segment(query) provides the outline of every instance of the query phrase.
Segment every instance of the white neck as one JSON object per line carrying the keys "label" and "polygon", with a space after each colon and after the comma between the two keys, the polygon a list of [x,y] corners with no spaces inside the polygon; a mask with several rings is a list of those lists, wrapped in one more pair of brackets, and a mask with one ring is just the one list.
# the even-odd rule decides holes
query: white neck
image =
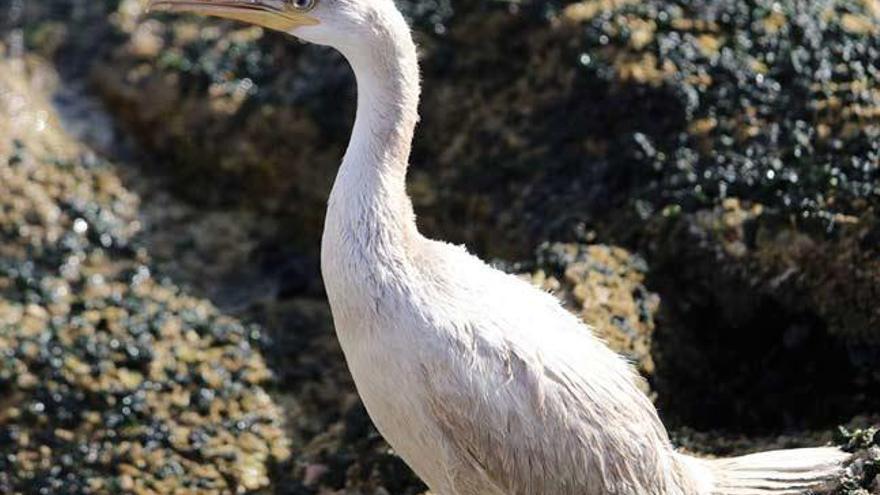
{"label": "white neck", "polygon": [[414,129],[418,119],[419,75],[416,49],[404,18],[396,11],[383,14],[377,13],[369,42],[356,46],[340,48],[354,70],[358,86],[358,106],[352,136],[329,200],[326,230],[333,229],[362,248],[386,248],[384,255],[400,255],[417,232],[411,202],[405,191],[405,180]]}

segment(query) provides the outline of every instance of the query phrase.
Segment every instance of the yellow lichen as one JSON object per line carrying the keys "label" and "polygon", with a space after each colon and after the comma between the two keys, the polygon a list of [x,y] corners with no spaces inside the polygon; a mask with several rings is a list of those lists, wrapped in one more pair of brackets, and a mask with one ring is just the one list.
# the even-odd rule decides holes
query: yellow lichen
{"label": "yellow lichen", "polygon": [[878,25],[874,22],[866,17],[848,13],[842,15],[840,23],[843,29],[850,33],[865,35],[877,32]]}
{"label": "yellow lichen", "polygon": [[659,63],[655,55],[651,53],[645,53],[640,55],[624,54],[619,57],[615,62],[615,69],[620,80],[624,82],[633,82],[641,84],[648,84],[654,86],[658,86],[676,73],[677,68],[671,60],[666,59]]}
{"label": "yellow lichen", "polygon": [[776,34],[786,25],[788,21],[786,17],[783,13],[774,10],[762,21],[763,29],[769,34]]}
{"label": "yellow lichen", "polygon": [[625,5],[636,3],[636,0],[586,0],[569,5],[563,10],[562,15],[563,19],[572,23],[583,23],[592,19],[600,13],[615,10]]}
{"label": "yellow lichen", "polygon": [[704,56],[710,57],[716,55],[725,41],[723,37],[710,34],[702,34],[697,37],[697,45]]}

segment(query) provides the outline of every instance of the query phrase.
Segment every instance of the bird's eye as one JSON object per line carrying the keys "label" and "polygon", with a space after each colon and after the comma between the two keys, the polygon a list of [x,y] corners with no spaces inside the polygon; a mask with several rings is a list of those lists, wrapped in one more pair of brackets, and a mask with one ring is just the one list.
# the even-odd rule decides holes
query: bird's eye
{"label": "bird's eye", "polygon": [[302,11],[308,11],[314,8],[317,4],[317,0],[289,0],[292,7],[297,10]]}

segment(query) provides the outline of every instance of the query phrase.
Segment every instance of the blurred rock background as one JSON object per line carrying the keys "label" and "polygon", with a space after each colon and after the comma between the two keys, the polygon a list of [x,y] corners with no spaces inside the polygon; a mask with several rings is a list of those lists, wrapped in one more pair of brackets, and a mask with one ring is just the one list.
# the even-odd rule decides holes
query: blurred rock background
{"label": "blurred rock background", "polygon": [[[837,424],[850,425],[838,440],[865,450],[866,465],[880,457],[870,426],[880,415],[880,82],[880,4],[875,0],[674,0],[498,1],[400,0],[420,42],[425,88],[409,183],[423,232],[458,243],[553,292],[638,367],[678,445],[709,456],[829,442]],[[416,494],[424,489],[375,432],[353,388],[332,331],[316,258],[326,198],[354,116],[354,78],[339,55],[259,28],[189,17],[144,16],[142,0],[8,0],[0,5],[0,324],[0,474],[0,490],[39,493],[62,484],[75,492],[183,493]],[[869,468],[848,481],[846,493],[880,489]]]}

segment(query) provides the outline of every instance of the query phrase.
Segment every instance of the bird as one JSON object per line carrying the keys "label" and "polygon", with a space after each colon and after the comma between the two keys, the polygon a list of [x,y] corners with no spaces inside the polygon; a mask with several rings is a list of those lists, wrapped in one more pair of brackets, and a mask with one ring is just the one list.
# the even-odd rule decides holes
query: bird
{"label": "bird", "polygon": [[150,9],[233,19],[286,33],[304,41],[332,47],[342,54],[354,71],[357,87],[356,113],[351,137],[328,199],[321,249],[321,269],[338,339],[359,395],[376,427],[390,445],[436,495],[749,495],[802,493],[828,486],[844,468],[849,455],[833,446],[772,451],[725,459],[701,459],[676,451],[652,401],[639,389],[637,372],[552,295],[515,276],[497,270],[459,246],[427,238],[419,232],[413,207],[406,190],[406,174],[416,125],[421,86],[417,48],[406,20],[392,0],[151,0]]}

